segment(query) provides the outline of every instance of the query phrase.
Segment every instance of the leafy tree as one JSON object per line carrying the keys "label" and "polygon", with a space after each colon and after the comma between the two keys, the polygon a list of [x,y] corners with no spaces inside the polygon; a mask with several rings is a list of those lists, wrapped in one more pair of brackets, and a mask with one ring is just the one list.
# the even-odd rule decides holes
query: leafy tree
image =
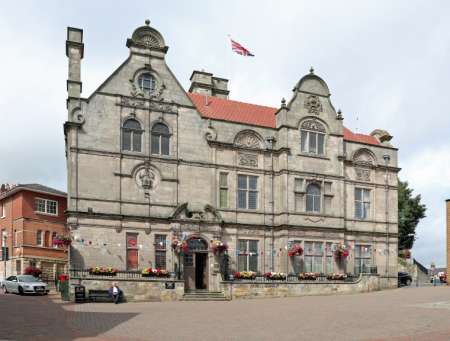
{"label": "leafy tree", "polygon": [[398,246],[399,250],[407,249],[411,249],[415,240],[416,227],[421,219],[425,217],[426,206],[421,203],[421,195],[412,196],[413,189],[409,188],[407,181],[403,182],[399,180],[398,183],[398,212],[399,218],[398,229],[399,237],[398,241],[399,245]]}

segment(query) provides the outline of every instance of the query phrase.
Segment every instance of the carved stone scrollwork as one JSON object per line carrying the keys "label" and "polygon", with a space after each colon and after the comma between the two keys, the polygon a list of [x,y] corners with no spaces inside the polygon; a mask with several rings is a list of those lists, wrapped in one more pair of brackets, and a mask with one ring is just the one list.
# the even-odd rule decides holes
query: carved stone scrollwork
{"label": "carved stone scrollwork", "polygon": [[72,111],[72,121],[80,124],[84,124],[85,122],[85,118],[80,109],[81,108],[77,108]]}
{"label": "carved stone scrollwork", "polygon": [[326,132],[325,128],[320,122],[310,119],[312,120],[305,120],[301,125],[301,129],[309,130],[312,131],[316,131],[324,133]]}
{"label": "carved stone scrollwork", "polygon": [[212,127],[208,127],[206,132],[205,135],[205,139],[208,141],[215,141],[217,138],[217,133],[216,129]]}
{"label": "carved stone scrollwork", "polygon": [[370,169],[366,168],[362,168],[358,167],[354,169],[356,170],[355,171],[357,180],[366,181],[370,181]]}
{"label": "carved stone scrollwork", "polygon": [[261,149],[262,145],[260,138],[254,133],[250,131],[247,131],[239,133],[235,140],[235,145],[240,147],[256,149]]}
{"label": "carved stone scrollwork", "polygon": [[307,110],[308,108],[308,113],[319,114],[321,111],[322,113],[322,105],[318,96],[313,95],[309,95],[305,100],[305,101],[304,105]]}
{"label": "carved stone scrollwork", "polygon": [[239,153],[238,156],[238,161],[239,165],[247,167],[254,167],[254,168],[258,167],[258,156],[256,155],[251,154]]}
{"label": "carved stone scrollwork", "polygon": [[125,97],[121,97],[120,105],[128,107],[135,109],[139,109],[150,110],[159,112],[176,113],[179,111],[176,105],[172,103],[160,102],[150,102],[143,99]]}

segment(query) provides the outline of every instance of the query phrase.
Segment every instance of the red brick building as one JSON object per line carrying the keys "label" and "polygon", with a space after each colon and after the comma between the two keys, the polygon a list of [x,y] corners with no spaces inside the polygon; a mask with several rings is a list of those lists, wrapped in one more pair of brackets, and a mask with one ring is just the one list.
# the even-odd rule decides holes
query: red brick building
{"label": "red brick building", "polygon": [[7,247],[9,258],[6,262],[0,255],[0,277],[23,273],[24,269],[29,266],[35,266],[41,269],[43,278],[50,280],[57,274],[65,271],[67,264],[67,248],[53,245],[53,240],[58,236],[68,235],[65,216],[66,206],[66,193],[61,191],[38,184],[21,184],[16,186],[2,185],[0,189],[0,225],[1,247]]}

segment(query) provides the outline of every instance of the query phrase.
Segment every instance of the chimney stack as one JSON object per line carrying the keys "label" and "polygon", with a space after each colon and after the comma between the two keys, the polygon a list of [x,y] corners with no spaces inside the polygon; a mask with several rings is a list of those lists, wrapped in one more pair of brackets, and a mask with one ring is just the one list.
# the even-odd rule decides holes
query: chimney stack
{"label": "chimney stack", "polygon": [[78,28],[68,27],[67,30],[66,51],[66,55],[69,59],[69,65],[67,85],[68,98],[79,98],[81,94],[82,90],[81,74],[81,60],[84,55],[83,30]]}
{"label": "chimney stack", "polygon": [[202,94],[227,99],[229,94],[228,85],[228,80],[223,78],[215,77],[210,73],[204,71],[200,71],[194,70],[190,78],[191,84],[189,92]]}

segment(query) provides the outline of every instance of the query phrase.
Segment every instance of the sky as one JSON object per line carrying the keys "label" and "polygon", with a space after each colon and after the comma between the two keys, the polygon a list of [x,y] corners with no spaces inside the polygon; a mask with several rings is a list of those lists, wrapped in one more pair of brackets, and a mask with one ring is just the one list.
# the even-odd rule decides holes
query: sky
{"label": "sky", "polygon": [[[151,19],[151,25],[162,33],[169,48],[166,61],[186,90],[189,86],[189,77],[194,69],[207,71],[229,79],[230,99],[278,107],[282,98],[290,99],[294,84],[313,66],[316,73],[326,81],[332,94],[332,104],[343,111],[345,125],[352,130],[366,134],[377,128],[385,129],[394,136],[392,143],[399,148],[399,178],[406,180],[427,206],[427,217],[419,223],[413,256],[427,266],[432,262],[445,266],[445,199],[450,198],[450,97],[447,90],[450,77],[450,1],[387,0],[347,1],[238,1],[97,1],[2,1],[0,5],[0,78],[0,183],[41,183],[66,191],[66,176],[63,125],[67,117],[65,104],[66,96],[67,60],[65,54],[66,26],[84,28],[85,55],[82,64],[83,97],[88,97],[129,54],[125,44],[135,28],[144,24],[145,19]],[[256,54],[254,58],[244,58],[231,52],[228,34]]]}

